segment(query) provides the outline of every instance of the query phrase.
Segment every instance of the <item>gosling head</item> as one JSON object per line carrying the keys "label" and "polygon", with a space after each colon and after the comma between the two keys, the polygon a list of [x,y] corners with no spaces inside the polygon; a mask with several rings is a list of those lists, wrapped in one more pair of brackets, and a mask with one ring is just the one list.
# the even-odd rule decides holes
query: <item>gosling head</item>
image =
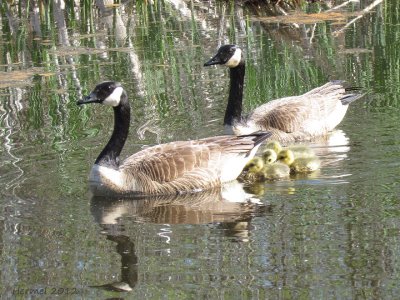
{"label": "gosling head", "polygon": [[277,155],[275,151],[271,149],[268,149],[263,152],[262,157],[265,164],[270,164],[274,163],[277,159]]}
{"label": "gosling head", "polygon": [[90,94],[77,102],[77,105],[80,105],[90,103],[98,103],[116,107],[120,104],[123,94],[125,93],[123,88],[119,82],[107,81],[98,84]]}
{"label": "gosling head", "polygon": [[287,149],[279,152],[278,157],[278,161],[280,161],[285,164],[289,166],[294,162],[294,155],[293,151]]}
{"label": "gosling head", "polygon": [[247,163],[245,167],[245,171],[246,170],[251,173],[257,173],[261,171],[264,166],[263,161],[260,157],[255,157]]}
{"label": "gosling head", "polygon": [[244,58],[241,50],[238,46],[234,45],[224,45],[219,48],[219,49],[216,55],[209,60],[209,61],[204,64],[204,66],[217,65],[217,64],[224,65],[230,68],[234,68],[238,66],[239,64],[244,62]]}
{"label": "gosling head", "polygon": [[267,150],[268,149],[272,149],[276,153],[280,153],[282,151],[282,147],[280,143],[277,141],[272,141],[270,142],[266,145]]}

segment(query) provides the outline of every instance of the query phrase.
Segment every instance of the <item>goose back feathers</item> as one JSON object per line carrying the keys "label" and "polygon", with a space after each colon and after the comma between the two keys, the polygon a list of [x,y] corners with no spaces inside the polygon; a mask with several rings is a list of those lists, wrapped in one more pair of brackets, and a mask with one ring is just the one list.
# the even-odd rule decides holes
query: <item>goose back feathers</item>
{"label": "goose back feathers", "polygon": [[343,81],[331,81],[302,95],[289,97],[273,100],[258,107],[245,116],[242,116],[242,109],[243,89],[245,69],[245,61],[241,50],[235,45],[224,45],[218,51],[216,55],[203,65],[207,66],[221,64],[230,67],[230,90],[224,122],[228,132],[236,134],[247,134],[258,130],[270,131],[273,139],[286,143],[299,141],[310,140],[318,136],[324,135],[335,128],[343,119],[350,103],[364,95],[354,93],[348,91],[356,88],[346,89]]}
{"label": "goose back feathers", "polygon": [[119,155],[127,137],[129,124],[126,120],[130,112],[127,95],[118,82],[106,82],[98,85],[90,95],[82,100],[78,101],[78,105],[93,102],[111,105],[114,109],[114,130],[110,140],[100,154],[91,170],[89,181],[91,189],[96,196],[111,193],[122,194],[126,193],[135,194],[174,194],[198,191],[211,188],[236,179],[245,165],[254,155],[261,143],[272,134],[263,132],[240,136],[220,136],[188,141],[179,141],[153,146],[140,151],[127,158],[124,162],[119,163]]}

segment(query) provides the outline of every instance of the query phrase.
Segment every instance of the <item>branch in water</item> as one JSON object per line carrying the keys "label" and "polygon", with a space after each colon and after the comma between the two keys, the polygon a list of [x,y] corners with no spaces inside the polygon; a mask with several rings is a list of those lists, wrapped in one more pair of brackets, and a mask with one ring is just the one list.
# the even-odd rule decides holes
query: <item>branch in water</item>
{"label": "branch in water", "polygon": [[333,35],[336,36],[343,32],[345,29],[354,23],[361,18],[366,14],[370,12],[374,7],[383,2],[383,0],[375,0],[375,1],[364,9],[362,10],[361,15],[358,16],[349,22],[340,29],[333,32]]}

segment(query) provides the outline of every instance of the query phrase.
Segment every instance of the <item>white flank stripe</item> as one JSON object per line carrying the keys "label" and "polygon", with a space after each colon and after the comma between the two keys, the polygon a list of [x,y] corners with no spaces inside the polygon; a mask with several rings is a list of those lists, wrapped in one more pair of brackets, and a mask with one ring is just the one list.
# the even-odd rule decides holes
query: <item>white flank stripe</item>
{"label": "white flank stripe", "polygon": [[106,167],[95,164],[92,168],[89,179],[91,185],[97,185],[97,186],[117,188],[119,189],[123,188],[123,184],[122,175],[120,171],[116,170]]}
{"label": "white flank stripe", "polygon": [[245,158],[243,153],[239,155],[233,154],[224,159],[223,166],[221,173],[220,179],[223,183],[231,181],[236,179],[240,174],[246,164],[251,158]]}

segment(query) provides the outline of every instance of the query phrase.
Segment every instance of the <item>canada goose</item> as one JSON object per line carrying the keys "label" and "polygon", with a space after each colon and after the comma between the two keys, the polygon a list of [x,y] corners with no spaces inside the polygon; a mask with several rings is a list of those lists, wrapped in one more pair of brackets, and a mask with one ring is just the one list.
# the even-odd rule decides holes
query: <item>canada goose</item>
{"label": "canada goose", "polygon": [[292,172],[295,173],[305,173],[312,172],[316,170],[320,167],[320,160],[316,157],[303,157],[295,158],[293,151],[286,149],[287,150],[282,150],[278,155],[278,161],[279,161],[289,166]]}
{"label": "canada goose", "polygon": [[342,81],[331,81],[302,95],[282,98],[271,101],[260,106],[251,112],[246,116],[242,116],[242,106],[243,90],[245,71],[245,60],[241,49],[235,45],[225,45],[220,47],[216,55],[203,65],[207,66],[219,64],[224,65],[230,68],[230,89],[228,101],[224,119],[224,124],[227,131],[232,134],[246,134],[260,130],[273,132],[272,138],[281,142],[294,142],[304,140],[309,140],[316,136],[325,135],[340,123],[344,116],[349,104],[362,96],[361,94],[346,93],[351,89],[345,89]]}
{"label": "canada goose", "polygon": [[254,155],[262,142],[269,137],[270,133],[257,133],[241,136],[221,136],[189,141],[179,141],[153,146],[140,151],[127,158],[124,162],[119,162],[119,157],[128,135],[130,120],[130,106],[126,92],[119,82],[108,81],[98,84],[88,96],[76,103],[80,105],[90,103],[99,103],[112,106],[114,111],[114,128],[111,138],[96,160],[91,170],[89,180],[92,191],[95,195],[113,193],[122,194],[126,193],[137,194],[174,194],[197,191],[217,186],[236,179],[245,165]]}

